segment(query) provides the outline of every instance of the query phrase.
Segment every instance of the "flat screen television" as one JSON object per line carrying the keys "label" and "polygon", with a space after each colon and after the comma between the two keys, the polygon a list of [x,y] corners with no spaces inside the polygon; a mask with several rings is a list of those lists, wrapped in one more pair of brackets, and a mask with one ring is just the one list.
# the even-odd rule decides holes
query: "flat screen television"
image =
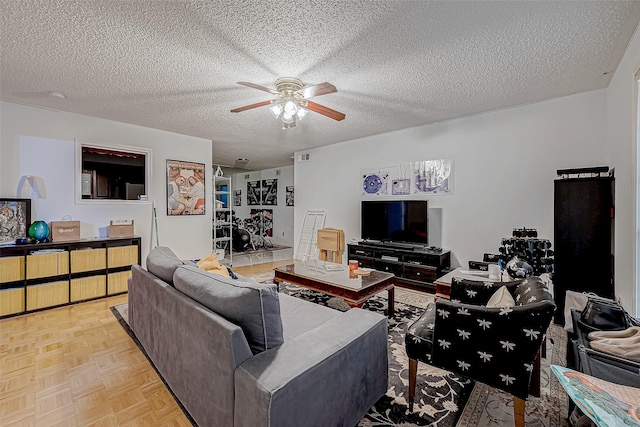
{"label": "flat screen television", "polygon": [[393,200],[391,201],[362,201],[361,208],[361,238],[366,240],[400,242],[424,244],[428,244],[428,200]]}

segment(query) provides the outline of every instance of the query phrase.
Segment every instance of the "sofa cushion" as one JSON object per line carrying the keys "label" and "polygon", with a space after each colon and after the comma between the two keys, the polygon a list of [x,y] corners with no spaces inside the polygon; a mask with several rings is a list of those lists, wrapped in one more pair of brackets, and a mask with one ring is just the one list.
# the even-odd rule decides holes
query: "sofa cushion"
{"label": "sofa cushion", "polygon": [[173,286],[173,276],[175,271],[179,266],[186,265],[194,265],[193,261],[184,260],[180,260],[169,247],[157,246],[151,250],[146,260],[146,267],[148,271],[162,280]]}
{"label": "sofa cushion", "polygon": [[288,295],[279,292],[279,298],[284,340],[286,342],[316,328],[334,318],[340,316],[342,312],[329,307],[317,304]]}
{"label": "sofa cushion", "polygon": [[277,287],[273,284],[257,284],[246,280],[236,279],[230,279],[190,266],[181,266],[176,269],[174,276],[175,288],[231,322],[241,327],[254,354],[255,354],[283,344],[283,331]]}

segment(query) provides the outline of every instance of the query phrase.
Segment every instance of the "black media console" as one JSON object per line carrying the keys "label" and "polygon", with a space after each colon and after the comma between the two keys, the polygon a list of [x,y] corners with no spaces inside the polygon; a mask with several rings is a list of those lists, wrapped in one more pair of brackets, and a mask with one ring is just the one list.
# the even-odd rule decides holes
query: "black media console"
{"label": "black media console", "polygon": [[432,282],[450,270],[450,251],[437,248],[407,244],[398,244],[391,242],[361,242],[348,245],[348,260],[358,260],[359,266],[393,273],[396,277],[396,284],[402,286],[415,289],[424,290],[435,293],[436,286]]}

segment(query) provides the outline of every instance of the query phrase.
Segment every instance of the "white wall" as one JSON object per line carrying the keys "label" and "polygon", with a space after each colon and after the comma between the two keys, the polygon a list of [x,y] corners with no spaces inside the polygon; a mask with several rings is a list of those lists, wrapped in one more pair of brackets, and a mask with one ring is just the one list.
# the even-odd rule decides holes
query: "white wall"
{"label": "white wall", "polygon": [[295,164],[295,184],[296,190],[295,223],[296,243],[305,211],[324,208],[327,212],[326,226],[344,229],[346,241],[360,238],[361,168],[384,167],[411,161],[446,158],[454,160],[454,196],[428,196],[430,207],[442,209],[442,246],[451,250],[461,265],[467,266],[468,260],[481,260],[484,252],[496,253],[502,237],[510,236],[514,227],[537,228],[540,237],[553,239],[553,185],[557,169],[607,165],[606,130],[606,90],[599,90],[530,105],[384,134],[311,150],[310,161]]}
{"label": "white wall", "polygon": [[[276,168],[259,171],[245,172],[234,174],[232,178],[232,184],[233,190],[241,190],[242,206],[234,206],[235,216],[242,219],[248,218],[252,209],[260,208],[273,209],[273,236],[271,240],[274,244],[293,247],[294,235],[293,229],[294,221],[294,207],[286,206],[286,186],[294,186],[294,175],[293,166]],[[247,206],[247,182],[250,181],[262,180],[263,179],[278,179],[278,186],[277,205]],[[280,171],[280,175],[276,175],[276,171]],[[245,178],[248,174],[249,178]]]}
{"label": "white wall", "polygon": [[640,68],[640,31],[637,30],[628,47],[625,54],[615,73],[607,90],[607,138],[609,145],[610,166],[615,167],[616,181],[615,214],[615,272],[616,292],[629,312],[640,315],[640,303],[637,289],[640,278],[637,269],[640,264],[637,243],[640,238],[640,231],[637,224],[638,166],[638,135],[637,110],[638,94],[635,76]]}
{"label": "white wall", "polygon": [[[18,183],[21,176],[30,174],[44,178],[47,198],[32,201],[32,220],[58,220],[65,215],[71,215],[73,219],[81,221],[81,238],[103,236],[110,219],[135,219],[135,233],[142,237],[142,254],[144,259],[150,248],[152,224],[152,203],[139,202],[96,204],[76,204],[74,191],[75,147],[74,139],[88,140],[92,142],[150,148],[152,152],[152,178],[150,200],[155,200],[158,217],[159,240],[161,245],[169,246],[182,258],[199,258],[210,253],[212,248],[211,233],[211,141],[192,137],[75,114],[66,113],[2,102],[0,106],[0,146],[2,154],[0,158],[0,196],[5,197],[16,197]],[[166,216],[166,159],[192,161],[206,164],[207,177],[206,216]]]}

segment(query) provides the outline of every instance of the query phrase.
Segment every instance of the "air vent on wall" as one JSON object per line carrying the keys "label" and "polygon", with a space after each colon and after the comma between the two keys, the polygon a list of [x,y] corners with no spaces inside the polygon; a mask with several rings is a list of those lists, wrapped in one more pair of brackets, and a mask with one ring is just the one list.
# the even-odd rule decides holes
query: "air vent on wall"
{"label": "air vent on wall", "polygon": [[299,154],[298,159],[299,162],[305,162],[310,161],[310,154],[308,153],[301,153],[303,154]]}
{"label": "air vent on wall", "polygon": [[250,178],[250,174],[245,174],[244,177],[244,179],[249,179]]}
{"label": "air vent on wall", "polygon": [[275,171],[275,175],[277,176],[280,176],[281,175],[281,171],[282,170],[278,169]]}

